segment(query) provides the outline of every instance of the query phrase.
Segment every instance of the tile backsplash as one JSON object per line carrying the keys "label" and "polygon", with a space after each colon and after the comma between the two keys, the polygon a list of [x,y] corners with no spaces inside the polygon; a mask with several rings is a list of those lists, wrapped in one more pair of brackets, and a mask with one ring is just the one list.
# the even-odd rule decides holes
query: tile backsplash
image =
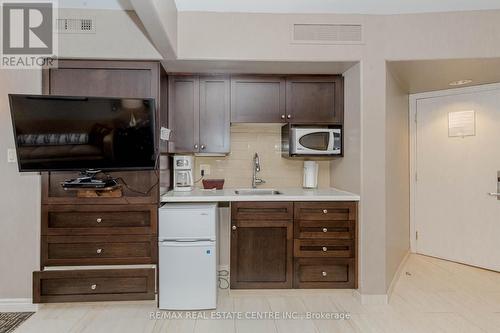
{"label": "tile backsplash", "polygon": [[[302,187],[303,171],[303,161],[281,158],[281,124],[236,124],[231,126],[231,153],[226,156],[217,157],[195,156],[195,180],[200,179],[200,165],[205,164],[210,166],[210,175],[204,178],[225,178],[224,187],[230,188],[241,187],[251,187],[253,168],[253,157],[255,152],[259,153],[261,169],[257,176],[267,182],[259,188],[275,188]],[[318,188],[330,187],[330,161],[318,161],[319,168],[318,175]],[[202,184],[200,180],[195,186],[201,188]]]}

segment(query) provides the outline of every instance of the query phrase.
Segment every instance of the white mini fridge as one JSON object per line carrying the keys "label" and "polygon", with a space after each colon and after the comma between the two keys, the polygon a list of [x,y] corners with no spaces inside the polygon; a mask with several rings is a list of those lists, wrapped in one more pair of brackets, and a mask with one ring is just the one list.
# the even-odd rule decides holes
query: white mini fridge
{"label": "white mini fridge", "polygon": [[215,309],[217,302],[217,273],[216,269],[217,263],[216,240],[218,221],[217,203],[173,203],[162,206],[159,211],[159,308],[167,310],[190,310]]}

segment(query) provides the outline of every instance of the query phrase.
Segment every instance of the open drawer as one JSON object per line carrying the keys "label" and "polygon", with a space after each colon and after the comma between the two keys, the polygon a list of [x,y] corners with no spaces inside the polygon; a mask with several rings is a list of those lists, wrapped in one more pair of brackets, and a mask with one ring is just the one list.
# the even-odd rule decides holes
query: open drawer
{"label": "open drawer", "polygon": [[144,300],[155,300],[155,268],[142,268],[140,269],[109,269],[87,270],[69,270],[37,271],[33,272],[33,303],[71,302],[94,301]]}

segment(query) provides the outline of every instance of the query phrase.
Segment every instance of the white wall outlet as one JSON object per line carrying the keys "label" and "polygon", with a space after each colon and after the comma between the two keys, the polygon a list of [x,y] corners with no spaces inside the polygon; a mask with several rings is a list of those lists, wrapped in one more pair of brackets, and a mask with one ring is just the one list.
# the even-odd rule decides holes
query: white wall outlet
{"label": "white wall outlet", "polygon": [[200,167],[200,172],[202,172],[204,176],[206,176],[210,175],[210,170],[211,172],[210,165],[206,164],[201,164]]}
{"label": "white wall outlet", "polygon": [[10,163],[16,163],[17,159],[16,154],[16,150],[12,148],[8,148],[10,149],[7,149],[7,162]]}

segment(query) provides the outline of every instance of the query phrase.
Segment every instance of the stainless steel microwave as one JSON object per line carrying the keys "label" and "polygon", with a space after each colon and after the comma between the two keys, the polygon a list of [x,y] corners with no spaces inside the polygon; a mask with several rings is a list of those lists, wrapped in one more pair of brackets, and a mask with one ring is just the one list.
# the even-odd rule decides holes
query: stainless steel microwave
{"label": "stainless steel microwave", "polygon": [[342,132],[341,128],[313,127],[290,126],[287,130],[282,131],[282,142],[288,141],[288,156],[305,156],[309,155],[322,156],[335,156],[342,155]]}

